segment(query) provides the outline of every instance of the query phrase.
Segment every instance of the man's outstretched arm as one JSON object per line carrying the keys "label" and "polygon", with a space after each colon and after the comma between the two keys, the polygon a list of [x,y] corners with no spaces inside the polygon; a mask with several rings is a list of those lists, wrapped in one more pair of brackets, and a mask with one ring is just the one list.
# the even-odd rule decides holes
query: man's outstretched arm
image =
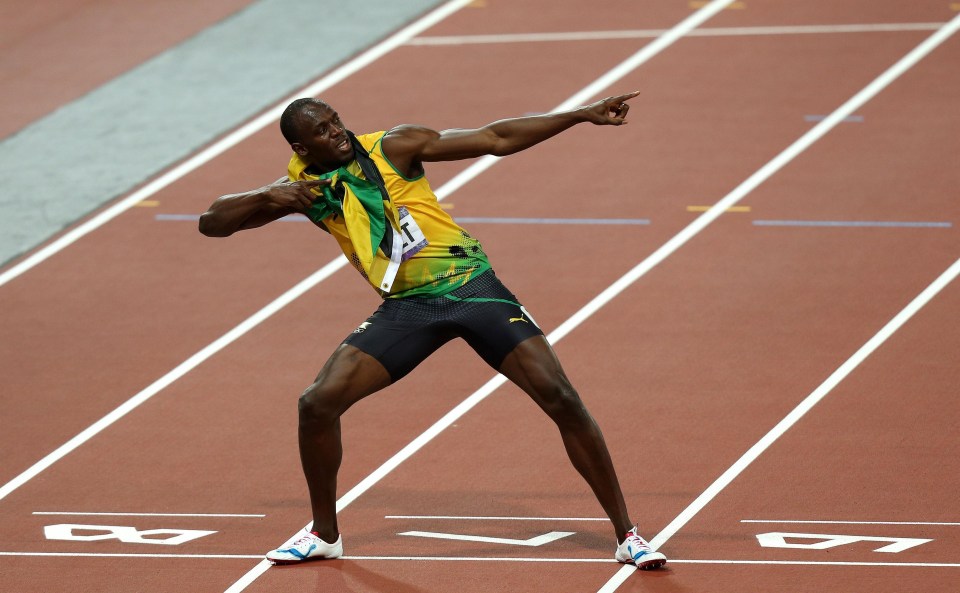
{"label": "man's outstretched arm", "polygon": [[226,195],[218,198],[199,219],[199,231],[206,236],[215,237],[226,237],[237,231],[261,226],[295,212],[304,212],[309,208],[316,196],[310,192],[311,188],[329,184],[329,180],[315,180],[291,182],[285,177],[269,185],[243,193]]}
{"label": "man's outstretched arm", "polygon": [[397,168],[414,177],[422,172],[421,162],[444,161],[466,159],[487,155],[503,156],[519,152],[554,136],[579,123],[588,122],[598,125],[621,125],[627,123],[625,119],[629,106],[627,101],[638,95],[638,91],[632,93],[608,98],[570,111],[500,120],[476,129],[453,129],[439,132],[420,126],[400,126],[392,130],[384,137],[383,146],[386,155]]}

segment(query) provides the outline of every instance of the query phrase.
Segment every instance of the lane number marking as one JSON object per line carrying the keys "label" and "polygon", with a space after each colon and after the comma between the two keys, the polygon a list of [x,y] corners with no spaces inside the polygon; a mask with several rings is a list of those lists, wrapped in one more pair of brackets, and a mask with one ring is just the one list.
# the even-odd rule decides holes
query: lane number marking
{"label": "lane number marking", "polygon": [[[182,544],[218,532],[202,530],[172,529],[162,529],[138,530],[134,527],[126,526],[92,525],[76,524],[59,524],[44,526],[44,534],[48,540],[73,541],[98,541],[115,539],[125,543],[140,544],[167,545],[173,546]],[[170,537],[154,537],[165,535]],[[93,532],[85,534],[81,532]]]}
{"label": "lane number marking", "polygon": [[551,532],[524,540],[515,539],[444,533],[419,531],[406,531],[397,535],[429,538],[479,542],[531,547],[538,547],[575,534],[575,532]]}
{"label": "lane number marking", "polygon": [[[932,539],[879,537],[869,536],[821,534],[774,532],[756,534],[761,547],[772,548],[782,548],[816,550],[821,550],[861,542],[889,542],[888,544],[874,550],[875,552],[896,553],[933,541]],[[793,539],[820,540],[806,543],[793,543],[787,542],[787,538]]]}

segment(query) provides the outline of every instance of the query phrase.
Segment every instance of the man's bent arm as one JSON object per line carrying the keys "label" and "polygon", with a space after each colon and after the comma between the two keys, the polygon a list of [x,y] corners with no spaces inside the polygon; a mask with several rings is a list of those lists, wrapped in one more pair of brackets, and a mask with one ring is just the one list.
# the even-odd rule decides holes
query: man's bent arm
{"label": "man's bent arm", "polygon": [[289,182],[285,177],[272,184],[250,191],[222,196],[215,201],[199,219],[199,231],[206,236],[215,237],[227,237],[240,230],[256,228],[295,212],[304,212],[312,203],[315,197],[309,190],[313,187],[328,184],[327,180]]}
{"label": "man's bent arm", "polygon": [[384,151],[395,166],[413,176],[422,172],[421,162],[428,162],[466,159],[487,155],[504,156],[521,151],[550,138],[579,123],[590,122],[599,125],[623,125],[629,107],[626,101],[640,93],[635,92],[601,100],[593,104],[563,112],[501,120],[476,129],[454,129],[438,132],[419,126],[401,126],[390,131],[384,139]]}

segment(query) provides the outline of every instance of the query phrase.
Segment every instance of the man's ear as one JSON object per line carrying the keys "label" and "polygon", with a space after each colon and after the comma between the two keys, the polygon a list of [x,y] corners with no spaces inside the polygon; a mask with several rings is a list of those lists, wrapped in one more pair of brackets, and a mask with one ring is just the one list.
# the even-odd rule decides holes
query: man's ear
{"label": "man's ear", "polygon": [[301,157],[308,155],[308,149],[301,144],[296,142],[290,145],[293,150]]}

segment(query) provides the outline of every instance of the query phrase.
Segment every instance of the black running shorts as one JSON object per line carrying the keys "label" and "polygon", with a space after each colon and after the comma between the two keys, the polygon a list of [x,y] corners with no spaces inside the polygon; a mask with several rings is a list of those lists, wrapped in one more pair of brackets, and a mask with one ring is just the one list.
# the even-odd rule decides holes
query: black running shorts
{"label": "black running shorts", "polygon": [[473,279],[463,286],[441,297],[422,298],[386,299],[380,307],[343,342],[359,349],[380,361],[388,371],[393,381],[399,380],[445,343],[455,338],[462,338],[492,367],[498,371],[504,359],[520,342],[543,333],[516,298],[490,270]]}

